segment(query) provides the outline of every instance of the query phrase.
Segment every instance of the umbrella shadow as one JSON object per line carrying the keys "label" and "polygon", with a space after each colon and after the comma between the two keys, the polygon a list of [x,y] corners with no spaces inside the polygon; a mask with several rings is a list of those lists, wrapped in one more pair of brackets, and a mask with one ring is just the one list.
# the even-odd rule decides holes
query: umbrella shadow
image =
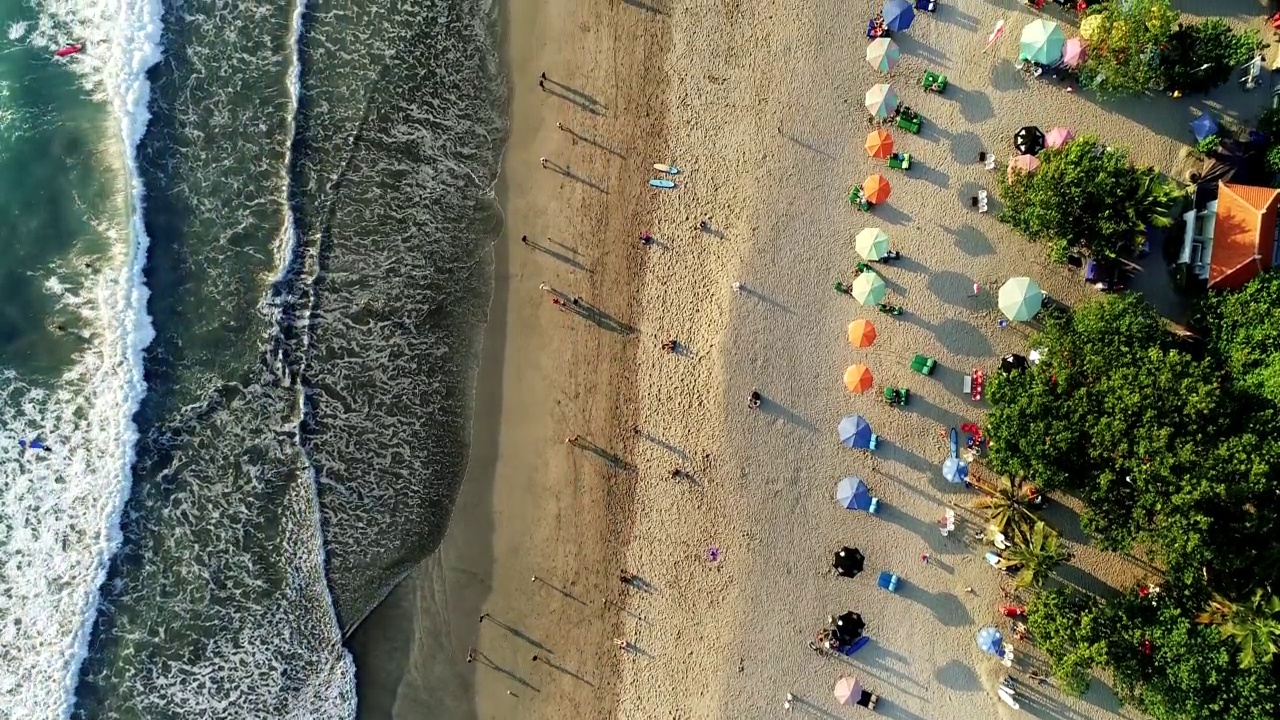
{"label": "umbrella shadow", "polygon": [[967,165],[977,162],[978,154],[983,150],[983,142],[980,136],[971,131],[963,131],[953,135],[949,147],[953,159],[960,165]]}
{"label": "umbrella shadow", "polygon": [[989,79],[989,86],[997,92],[1003,93],[1020,90],[1027,87],[1027,81],[1022,72],[1012,60],[1006,59],[1000,59],[999,61],[992,63]]}
{"label": "umbrella shadow", "polygon": [[954,593],[948,592],[931,593],[908,581],[900,586],[898,594],[904,598],[922,605],[930,611],[938,622],[947,627],[965,627],[974,624],[973,617],[966,606]]}
{"label": "umbrella shadow", "polygon": [[996,251],[988,236],[981,230],[969,223],[965,223],[955,228],[943,228],[949,233],[956,238],[955,246],[962,252],[972,257],[995,255]]}
{"label": "umbrella shadow", "polygon": [[921,161],[916,160],[913,155],[911,166],[910,174],[919,179],[944,189],[950,185],[950,175]]}
{"label": "umbrella shadow", "polygon": [[982,91],[970,90],[950,84],[943,96],[952,95],[958,104],[961,116],[967,123],[978,123],[987,121],[994,117],[994,107],[988,95]]}
{"label": "umbrella shadow", "polygon": [[966,30],[975,31],[979,28],[976,17],[963,11],[956,5],[951,3],[943,4],[940,3],[934,15],[937,18],[943,22],[956,25]]}
{"label": "umbrella shadow", "polygon": [[949,64],[950,56],[945,52],[920,42],[910,35],[895,32],[894,41],[903,53],[918,57],[930,64],[941,67]]}
{"label": "umbrella shadow", "polygon": [[975,280],[967,275],[949,270],[944,270],[931,274],[927,282],[927,286],[931,293],[945,304],[965,309],[971,308],[973,296],[972,289]]}

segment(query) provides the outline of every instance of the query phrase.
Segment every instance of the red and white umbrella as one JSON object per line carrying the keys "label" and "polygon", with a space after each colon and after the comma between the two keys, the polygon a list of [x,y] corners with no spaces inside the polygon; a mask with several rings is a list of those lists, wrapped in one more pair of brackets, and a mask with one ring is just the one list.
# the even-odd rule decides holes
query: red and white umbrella
{"label": "red and white umbrella", "polygon": [[1005,27],[1005,19],[1000,19],[997,23],[994,29],[988,36],[985,50],[989,50],[995,42],[996,42],[1002,37]]}

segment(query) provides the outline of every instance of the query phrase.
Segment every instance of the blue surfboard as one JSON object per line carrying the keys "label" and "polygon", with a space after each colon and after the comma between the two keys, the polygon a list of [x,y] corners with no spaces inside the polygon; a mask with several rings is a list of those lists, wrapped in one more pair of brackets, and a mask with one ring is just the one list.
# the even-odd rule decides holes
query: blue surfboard
{"label": "blue surfboard", "polygon": [[669,180],[661,179],[650,179],[648,182],[651,186],[664,189],[672,189],[676,187],[675,183]]}

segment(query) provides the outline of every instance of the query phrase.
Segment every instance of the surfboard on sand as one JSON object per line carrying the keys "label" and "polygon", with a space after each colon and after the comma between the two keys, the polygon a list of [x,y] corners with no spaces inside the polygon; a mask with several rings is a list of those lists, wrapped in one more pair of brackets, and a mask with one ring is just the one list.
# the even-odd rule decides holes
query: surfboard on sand
{"label": "surfboard on sand", "polygon": [[680,169],[674,166],[663,164],[653,164],[653,169],[672,175],[677,175],[680,173]]}
{"label": "surfboard on sand", "polygon": [[661,179],[649,179],[649,184],[654,187],[666,189],[671,189],[676,187],[675,183],[669,180]]}

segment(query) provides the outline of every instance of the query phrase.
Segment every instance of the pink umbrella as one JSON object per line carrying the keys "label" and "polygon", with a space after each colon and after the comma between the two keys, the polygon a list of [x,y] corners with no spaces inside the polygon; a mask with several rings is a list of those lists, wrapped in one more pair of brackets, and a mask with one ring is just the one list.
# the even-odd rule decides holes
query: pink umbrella
{"label": "pink umbrella", "polygon": [[1027,173],[1033,172],[1040,166],[1040,161],[1035,156],[1025,154],[1012,157],[1009,162],[1008,169],[1009,178],[1012,179],[1018,172]]}
{"label": "pink umbrella", "polygon": [[1063,63],[1070,67],[1075,68],[1079,66],[1083,61],[1085,57],[1085,47],[1083,39],[1079,38],[1070,38],[1065,42],[1062,59]]}
{"label": "pink umbrella", "polygon": [[833,693],[839,704],[846,705],[855,705],[861,697],[862,689],[861,683],[855,677],[845,676],[838,680],[833,690]]}
{"label": "pink umbrella", "polygon": [[1059,126],[1052,129],[1046,134],[1046,147],[1051,148],[1060,148],[1075,138],[1074,132],[1069,128]]}

